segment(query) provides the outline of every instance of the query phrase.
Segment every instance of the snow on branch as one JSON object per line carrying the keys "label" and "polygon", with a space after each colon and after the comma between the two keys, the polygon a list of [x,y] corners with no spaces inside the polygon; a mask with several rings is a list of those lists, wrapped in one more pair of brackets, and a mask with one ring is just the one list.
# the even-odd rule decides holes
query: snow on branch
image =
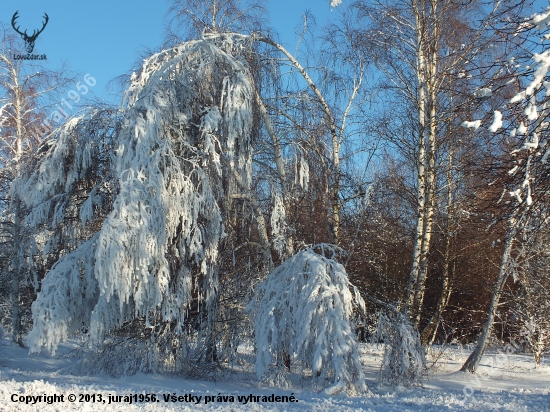
{"label": "snow on branch", "polygon": [[107,110],[91,110],[90,112],[71,119],[52,134],[50,140],[44,143],[38,164],[29,165],[28,170],[13,186],[12,192],[32,211],[26,216],[25,223],[34,229],[43,224],[55,227],[64,220],[66,208],[71,207],[71,196],[76,191],[85,191],[90,196],[81,214],[83,227],[92,219],[94,206],[100,205],[107,194],[104,186],[100,188],[94,186],[105,183],[110,174],[110,134],[116,123],[113,113]]}
{"label": "snow on branch", "polygon": [[546,50],[541,54],[535,53],[533,56],[533,61],[534,59],[536,69],[533,75],[533,78],[528,86],[522,91],[517,94],[512,98],[510,102],[513,103],[523,100],[530,96],[543,85],[543,82],[548,73],[550,69],[550,50]]}
{"label": "snow on branch", "polygon": [[490,127],[489,130],[494,133],[496,133],[502,126],[502,113],[499,111],[494,111],[494,118],[493,123]]}
{"label": "snow on branch", "polygon": [[43,283],[37,299],[32,305],[33,319],[33,329],[27,338],[32,352],[39,352],[43,346],[54,354],[59,344],[67,338],[70,333],[83,327],[88,328],[92,309],[97,302],[99,291],[97,282],[93,275],[94,252],[96,247],[97,235],[83,244],[71,253],[61,258],[52,268]]}
{"label": "snow on branch", "polygon": [[473,128],[474,130],[479,128],[481,125],[481,120],[477,120],[475,121],[464,121],[461,125],[466,128]]}

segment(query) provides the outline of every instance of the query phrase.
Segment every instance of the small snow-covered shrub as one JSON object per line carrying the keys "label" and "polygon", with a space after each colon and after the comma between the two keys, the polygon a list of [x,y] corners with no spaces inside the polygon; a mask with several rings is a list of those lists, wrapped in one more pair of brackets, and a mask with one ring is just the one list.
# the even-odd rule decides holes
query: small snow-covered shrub
{"label": "small snow-covered shrub", "polygon": [[63,371],[64,373],[75,374],[106,374],[117,377],[134,375],[139,372],[148,373],[164,373],[175,374],[190,379],[210,380],[216,377],[215,373],[219,371],[219,367],[217,363],[205,361],[199,354],[187,352],[186,340],[183,335],[178,339],[177,334],[173,333],[169,325],[162,325],[158,327],[150,328],[145,327],[145,319],[136,319],[107,336],[100,345],[89,351],[89,342],[85,342],[76,355],[81,358],[75,365]]}
{"label": "small snow-covered shrub", "polygon": [[375,341],[383,341],[385,345],[384,355],[378,378],[378,383],[392,386],[408,386],[420,384],[427,370],[424,347],[421,345],[420,336],[418,332],[411,323],[407,315],[396,311],[383,310],[380,314],[378,324],[377,332],[374,337]]}
{"label": "small snow-covered shrub", "polygon": [[[358,357],[356,339],[353,326],[355,308],[364,313],[364,302],[357,290],[349,281],[344,267],[334,259],[335,249],[322,245],[322,252],[329,251],[331,259],[317,253],[311,248],[298,252],[278,267],[257,287],[253,301],[248,306],[248,310],[255,315],[256,371],[259,378],[275,373],[279,378],[281,374],[281,361],[288,367],[290,359],[296,359],[303,368],[311,369],[313,380],[326,387],[326,380],[332,381],[325,392],[332,394],[342,391],[354,393],[366,390],[362,369]],[[272,365],[276,360],[278,367]]]}

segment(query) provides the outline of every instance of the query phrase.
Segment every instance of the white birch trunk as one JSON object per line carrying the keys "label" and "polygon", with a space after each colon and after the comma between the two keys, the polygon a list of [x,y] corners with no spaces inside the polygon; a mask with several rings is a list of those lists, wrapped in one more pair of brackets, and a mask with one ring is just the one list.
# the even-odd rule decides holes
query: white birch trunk
{"label": "white birch trunk", "polygon": [[425,112],[426,94],[425,85],[426,81],[425,72],[424,38],[423,25],[418,1],[413,0],[412,6],[415,17],[415,26],[417,38],[416,63],[416,73],[418,85],[418,101],[417,105],[418,115],[418,151],[416,160],[417,168],[417,221],[414,241],[412,263],[407,290],[407,298],[405,308],[409,315],[413,318],[416,312],[414,305],[415,291],[419,273],[421,257],[424,225],[426,196],[426,175],[425,164],[426,158],[425,135],[425,122],[426,116]]}
{"label": "white birch trunk", "polygon": [[[19,250],[21,243],[20,202],[13,193],[10,193],[10,211],[13,223],[12,234],[13,247],[11,263],[12,265],[12,276],[10,292],[12,323],[12,341],[23,347],[20,302],[21,263]],[[14,180],[19,177],[21,157],[22,157],[23,139],[23,102],[22,91],[19,84],[19,78],[18,73],[13,66],[12,71],[14,84],[15,102],[16,139],[15,143]]]}
{"label": "white birch trunk", "polygon": [[432,0],[431,20],[431,25],[430,42],[424,46],[430,49],[428,54],[431,58],[426,63],[426,92],[428,111],[428,135],[426,159],[427,164],[426,171],[426,194],[423,223],[421,249],[419,267],[414,300],[414,307],[416,312],[414,321],[419,328],[421,318],[425,288],[428,271],[428,260],[431,242],[435,199],[436,150],[437,128],[437,84],[438,40],[437,0]]}

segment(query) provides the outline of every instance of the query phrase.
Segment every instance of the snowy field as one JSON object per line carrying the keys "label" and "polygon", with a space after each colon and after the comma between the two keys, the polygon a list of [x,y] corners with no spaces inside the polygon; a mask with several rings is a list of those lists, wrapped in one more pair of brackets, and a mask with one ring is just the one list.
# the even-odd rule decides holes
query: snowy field
{"label": "snowy field", "polygon": [[[330,396],[303,387],[298,383],[296,388],[285,390],[259,386],[251,370],[234,372],[216,382],[182,380],[178,377],[140,374],[131,377],[117,378],[106,376],[75,376],[65,372],[76,362],[75,358],[62,356],[72,349],[71,345],[61,346],[58,358],[45,355],[29,356],[26,350],[12,346],[5,340],[0,352],[0,411],[64,411],[68,410],[97,411],[189,411],[193,410],[216,411],[252,410],[257,411],[425,411],[550,411],[550,363],[547,358],[536,370],[530,355],[516,355],[490,354],[484,358],[478,374],[473,375],[456,372],[469,353],[467,349],[449,348],[442,352],[438,348],[429,353],[430,366],[438,358],[422,388],[393,390],[377,387],[375,382],[378,366],[381,360],[381,349],[371,345],[361,345],[361,358],[371,392],[361,397],[349,397],[344,395]],[[51,403],[41,402],[25,405],[25,399],[36,400],[39,395],[50,396],[63,394],[63,402]],[[138,399],[155,393],[157,402],[130,404],[121,397],[133,395]],[[290,399],[296,402],[275,402],[273,395]],[[78,397],[74,403],[68,400],[70,394]],[[182,398],[173,400],[173,393]],[[119,402],[112,401],[118,394]],[[23,402],[12,402],[12,398]],[[94,394],[96,402],[91,402]]]}

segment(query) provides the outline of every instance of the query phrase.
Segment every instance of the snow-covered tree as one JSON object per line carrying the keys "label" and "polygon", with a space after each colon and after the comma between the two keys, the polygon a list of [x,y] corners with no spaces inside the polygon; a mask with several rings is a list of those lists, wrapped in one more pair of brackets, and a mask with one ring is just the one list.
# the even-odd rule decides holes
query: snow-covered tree
{"label": "snow-covered tree", "polygon": [[300,251],[288,259],[267,276],[264,282],[257,286],[254,298],[248,306],[248,310],[254,318],[256,357],[256,371],[259,378],[269,379],[281,371],[284,363],[297,362],[303,374],[307,370],[311,371],[312,379],[326,389],[327,393],[332,394],[342,391],[353,393],[360,393],[366,390],[362,368],[358,358],[354,321],[364,313],[364,302],[358,291],[349,281],[344,267],[334,259],[338,249],[322,244],[315,247]]}
{"label": "snow-covered tree", "polygon": [[506,297],[511,301],[509,305],[517,328],[516,333],[514,340],[523,340],[532,352],[536,366],[540,366],[542,354],[550,349],[550,278],[549,274],[550,262],[550,251],[548,243],[547,208],[545,204],[538,213],[534,214],[529,225],[522,228],[520,235],[518,236],[519,250],[515,259],[517,263],[512,274],[516,282],[512,288],[511,295]]}
{"label": "snow-covered tree", "polygon": [[[490,115],[487,127],[493,133],[505,134],[506,141],[514,143],[514,148],[506,157],[504,164],[510,166],[506,178],[502,179],[504,184],[503,197],[510,197],[507,217],[508,227],[498,276],[494,287],[487,318],[475,349],[462,367],[463,371],[475,372],[485,350],[494,322],[505,283],[512,272],[514,257],[512,253],[516,238],[521,231],[534,225],[533,215],[547,208],[550,178],[546,164],[550,151],[548,147],[548,120],[550,115],[549,96],[550,51],[546,45],[550,23],[550,11],[531,16],[520,23],[507,23],[508,28],[513,25],[511,32],[514,39],[519,38],[534,47],[526,55],[509,58],[509,69],[513,82],[519,84],[519,89],[504,107]],[[539,38],[540,42],[532,40]]]}
{"label": "snow-covered tree", "polygon": [[[134,73],[120,113],[120,123],[111,124],[112,162],[107,169],[115,181],[107,182],[113,198],[110,210],[74,248],[62,249],[60,258],[48,273],[33,308],[34,327],[28,339],[32,352],[46,348],[54,353],[60,342],[76,329],[86,328],[93,342],[102,343],[107,335],[115,331],[120,335],[131,329],[139,343],[124,369],[130,372],[138,370],[182,370],[189,360],[210,361],[216,357],[215,322],[218,309],[219,280],[218,271],[219,247],[225,235],[223,220],[231,193],[249,187],[251,179],[251,161],[250,132],[252,121],[253,83],[245,60],[239,56],[247,39],[237,35],[222,35],[206,40],[188,42],[148,57],[138,72]],[[89,170],[94,132],[89,126],[93,119],[93,113],[73,120],[55,134],[48,152],[36,170],[18,184],[17,193],[36,216],[41,205],[50,205]],[[106,182],[98,182],[85,193],[86,200],[79,207],[81,230],[97,217],[97,209],[101,203],[99,193]],[[59,166],[58,154],[71,152],[70,143],[75,129],[91,135],[79,139],[72,154]],[[53,210],[43,206],[44,219],[63,220],[63,209]]]}

